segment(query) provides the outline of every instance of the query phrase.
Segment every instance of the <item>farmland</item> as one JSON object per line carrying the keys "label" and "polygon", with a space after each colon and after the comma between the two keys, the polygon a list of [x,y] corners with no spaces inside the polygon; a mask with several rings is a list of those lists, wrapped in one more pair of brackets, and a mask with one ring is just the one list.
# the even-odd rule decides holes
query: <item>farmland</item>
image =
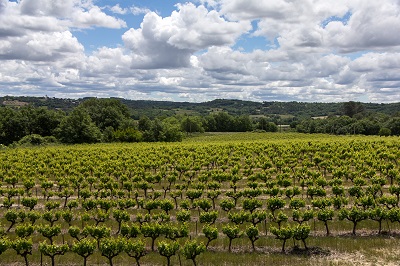
{"label": "farmland", "polygon": [[243,265],[251,263],[265,265],[276,263],[280,265],[346,265],[361,264],[368,265],[397,264],[400,254],[398,249],[400,229],[400,176],[399,172],[400,142],[398,137],[346,136],[312,135],[293,133],[217,133],[190,137],[179,143],[98,144],[9,149],[0,150],[0,205],[0,265],[38,265],[42,264],[69,265],[123,265],[131,264],[146,265]]}

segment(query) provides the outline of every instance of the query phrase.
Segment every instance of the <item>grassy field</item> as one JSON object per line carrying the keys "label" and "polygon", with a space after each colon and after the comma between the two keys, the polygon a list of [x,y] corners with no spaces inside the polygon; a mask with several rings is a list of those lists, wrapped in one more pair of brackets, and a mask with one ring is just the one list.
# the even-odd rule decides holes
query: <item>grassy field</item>
{"label": "grassy field", "polygon": [[[218,236],[196,259],[197,265],[295,265],[397,265],[400,258],[400,210],[399,205],[400,183],[399,167],[400,143],[398,137],[387,137],[312,135],[293,133],[216,133],[190,136],[181,143],[104,144],[5,149],[0,151],[0,205],[0,233],[4,231],[0,241],[0,265],[25,265],[24,259],[16,250],[16,240],[32,240],[31,254],[26,256],[29,265],[50,265],[50,256],[40,253],[39,244],[45,242],[54,246],[68,245],[69,250],[63,255],[55,255],[55,265],[82,265],[83,258],[71,250],[77,242],[96,237],[84,231],[94,227],[109,228],[109,234],[99,239],[99,243],[107,239],[144,240],[146,255],[140,258],[140,265],[167,265],[167,258],[161,255],[158,246],[162,241],[179,243],[180,248],[171,258],[171,265],[194,265],[184,257],[183,248],[189,239],[204,243],[208,240],[203,231],[206,224],[218,230]],[[311,229],[305,238],[307,249],[300,240],[289,237],[282,252],[282,242],[273,232],[273,228],[294,228],[300,224],[295,218],[296,212],[302,215],[308,212],[313,214],[301,224]],[[87,265],[111,265],[102,250],[97,246],[92,255],[88,256]],[[252,223],[250,218],[254,213],[263,217],[256,223],[257,237],[254,251],[246,231]],[[163,225],[163,231],[155,239],[155,251],[151,250],[151,240],[144,232],[144,225],[154,226]],[[114,265],[130,265],[136,262],[121,249],[112,260]],[[232,241],[232,250],[228,251],[229,239],[223,230],[226,226],[237,227],[240,232]],[[122,226],[136,226],[141,229],[138,236],[129,238],[118,229]],[[51,224],[61,230],[50,239],[42,231]],[[39,215],[30,234],[22,233],[32,222],[29,217],[33,212]],[[323,212],[332,212],[332,218],[327,220],[329,236],[321,216]],[[214,221],[202,221],[202,217],[211,212],[217,213]],[[70,227],[79,228],[79,241],[70,234]],[[187,223],[177,217],[184,212],[190,213]],[[355,232],[351,214],[353,210],[358,216]],[[381,212],[382,229],[378,230],[377,211]],[[236,203],[228,211],[223,205],[228,201]],[[281,202],[283,206],[273,207],[274,200]],[[118,213],[126,213],[127,218],[117,218]],[[179,231],[171,237],[171,227]],[[2,250],[2,240],[9,244]],[[163,207],[166,203],[173,204],[170,208]],[[36,203],[29,207],[28,199]],[[244,218],[238,221],[231,217]],[[257,205],[252,209],[250,202]],[[301,202],[296,208],[294,202]],[[55,217],[52,222],[49,216]]]}

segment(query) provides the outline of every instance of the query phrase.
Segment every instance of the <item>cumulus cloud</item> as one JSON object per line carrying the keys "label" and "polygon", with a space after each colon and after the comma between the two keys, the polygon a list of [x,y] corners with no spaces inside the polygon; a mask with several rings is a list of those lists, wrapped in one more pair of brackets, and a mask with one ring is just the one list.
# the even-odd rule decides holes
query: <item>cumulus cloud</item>
{"label": "cumulus cloud", "polygon": [[59,18],[65,20],[61,22],[68,24],[68,26],[80,28],[97,27],[117,28],[126,27],[126,23],[119,19],[106,14],[97,6],[92,3],[92,1],[82,0],[37,0],[33,1],[29,0],[21,0],[19,4],[21,15],[28,15],[34,17],[47,16]]}
{"label": "cumulus cloud", "polygon": [[351,52],[372,49],[384,50],[388,47],[400,47],[400,40],[397,35],[400,30],[400,5],[398,1],[387,0],[384,5],[380,2],[368,1],[364,1],[357,6],[357,9],[353,8],[353,11],[348,23],[344,24],[339,22],[330,22],[325,29],[325,34],[326,44],[333,48],[338,48],[342,52]]}
{"label": "cumulus cloud", "polygon": [[[269,1],[245,0],[209,0],[193,1],[175,6],[175,11],[163,16],[146,8],[122,5],[122,1],[116,1],[110,6],[98,6],[99,1],[85,0],[30,0],[12,1],[0,0],[0,89],[3,94],[26,95],[48,95],[60,97],[113,96],[135,99],[154,99],[204,101],[216,98],[232,98],[252,100],[343,101],[360,99],[381,102],[400,101],[400,40],[397,36],[400,31],[400,5],[398,0],[383,0],[378,2],[359,0],[339,0],[335,1],[315,0],[290,1],[284,0]],[[74,35],[75,31],[93,32],[102,27],[109,28],[108,32],[126,27],[126,23],[117,16],[125,18],[144,14],[140,25],[133,26],[120,35],[121,44],[110,46],[88,47]],[[245,46],[253,41],[258,41],[257,49]]]}
{"label": "cumulus cloud", "polygon": [[178,5],[178,11],[174,11],[171,16],[163,18],[153,12],[146,14],[139,29],[130,29],[122,37],[126,47],[132,51],[133,57],[133,68],[169,68],[188,67],[190,64],[190,56],[195,52],[216,45],[226,45],[233,44],[239,36],[250,29],[251,25],[247,22],[233,22],[227,21],[218,15],[217,11],[209,11],[203,6],[197,6],[190,3],[183,5]]}

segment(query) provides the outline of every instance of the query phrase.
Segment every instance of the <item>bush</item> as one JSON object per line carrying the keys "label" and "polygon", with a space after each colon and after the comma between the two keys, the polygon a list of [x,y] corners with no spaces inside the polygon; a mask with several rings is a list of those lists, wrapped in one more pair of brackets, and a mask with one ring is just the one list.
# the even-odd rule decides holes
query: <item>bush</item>
{"label": "bush", "polygon": [[130,127],[129,128],[117,130],[113,132],[113,137],[115,141],[124,142],[138,142],[142,141],[143,137],[142,133],[134,128]]}
{"label": "bush", "polygon": [[49,136],[43,137],[41,135],[35,134],[30,134],[32,135],[27,135],[25,136],[17,142],[15,142],[14,141],[13,146],[34,146],[45,145],[53,143],[57,143],[57,139],[53,136]]}
{"label": "bush", "polygon": [[380,135],[378,136],[390,136],[391,134],[391,130],[388,128],[384,128],[386,127],[380,129],[378,134]]}

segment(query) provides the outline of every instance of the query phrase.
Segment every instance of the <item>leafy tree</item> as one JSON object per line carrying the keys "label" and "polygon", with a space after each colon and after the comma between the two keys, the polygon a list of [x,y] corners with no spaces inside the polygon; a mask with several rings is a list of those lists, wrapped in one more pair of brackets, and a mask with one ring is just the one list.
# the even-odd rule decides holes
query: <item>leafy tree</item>
{"label": "leafy tree", "polygon": [[130,226],[127,224],[122,224],[121,229],[121,235],[122,235],[127,238],[135,238],[139,235],[141,231],[140,232],[140,227],[135,224],[133,224]]}
{"label": "leafy tree", "polygon": [[217,113],[212,115],[215,121],[216,128],[214,129],[218,132],[230,132],[235,131],[234,126],[234,117],[225,112],[219,112]]}
{"label": "leafy tree", "polygon": [[53,238],[61,233],[61,225],[54,226],[50,225],[50,226],[46,224],[47,225],[42,225],[37,228],[37,231],[43,235],[45,237],[49,239],[51,246],[53,243]]}
{"label": "leafy tree", "polygon": [[262,202],[260,200],[253,198],[255,199],[244,199],[243,204],[243,209],[246,210],[250,211],[250,213],[252,213],[258,208],[262,207]]}
{"label": "leafy tree", "polygon": [[220,205],[221,209],[227,212],[228,212],[235,207],[235,202],[236,201],[227,199],[223,199],[220,201]]}
{"label": "leafy tree", "polygon": [[130,217],[128,212],[127,211],[115,209],[113,212],[113,216],[114,218],[118,223],[118,229],[116,233],[117,235],[120,232],[121,228],[121,223],[124,221],[129,221]]}
{"label": "leafy tree", "polygon": [[126,252],[128,256],[134,258],[137,264],[137,266],[140,266],[140,258],[145,256],[146,254],[145,245],[143,241],[141,240],[127,240],[124,247],[124,251]]}
{"label": "leafy tree", "polygon": [[191,217],[191,212],[187,210],[179,210],[176,214],[176,219],[180,222],[186,222],[190,221]]}
{"label": "leafy tree", "polygon": [[246,228],[245,232],[250,241],[251,241],[253,252],[255,251],[255,241],[259,239],[259,231],[257,227],[253,225],[250,225],[250,226]]}
{"label": "leafy tree", "polygon": [[206,247],[207,249],[210,243],[210,242],[218,238],[218,229],[215,227],[211,226],[207,224],[203,227],[203,230],[202,230],[205,236],[208,240],[206,244]]}
{"label": "leafy tree", "polygon": [[352,117],[356,114],[364,112],[364,106],[359,102],[350,101],[348,102],[344,102],[342,106],[342,112],[346,115],[350,117]]}
{"label": "leafy tree", "polygon": [[113,130],[112,136],[113,140],[117,141],[118,142],[138,142],[142,141],[143,137],[143,134],[135,128],[131,127],[123,129],[118,129],[114,131]]}
{"label": "leafy tree", "polygon": [[202,123],[201,118],[197,116],[185,116],[181,121],[181,126],[182,130],[188,134],[195,132],[199,132],[203,134],[204,130]]}
{"label": "leafy tree", "polygon": [[222,227],[222,232],[229,238],[229,242],[228,251],[231,252],[231,248],[232,242],[233,239],[238,238],[241,236],[241,232],[238,226],[234,225],[235,226],[226,225]]}
{"label": "leafy tree", "polygon": [[130,119],[130,115],[129,110],[126,105],[122,104],[120,100],[114,99],[102,99],[92,98],[85,101],[77,107],[86,111],[89,115],[91,119],[100,130],[103,131],[108,127],[111,127],[115,130],[120,128],[124,125],[125,121]]}
{"label": "leafy tree", "polygon": [[39,244],[39,250],[42,254],[51,258],[51,265],[54,266],[55,264],[55,256],[62,255],[64,255],[69,249],[69,248],[68,244],[59,245],[49,244],[51,245],[48,244],[44,241]]}
{"label": "leafy tree", "polygon": [[32,255],[32,251],[33,245],[32,239],[18,238],[11,242],[11,246],[16,252],[16,253],[24,258],[25,264],[27,266],[29,266],[28,257],[28,255]]}
{"label": "leafy tree", "polygon": [[170,266],[171,264],[170,260],[172,256],[174,256],[179,249],[180,247],[178,243],[174,241],[169,243],[165,241],[161,241],[157,246],[159,254],[167,258],[167,265]]}
{"label": "leafy tree", "polygon": [[15,231],[16,235],[21,238],[26,238],[30,236],[34,233],[35,229],[36,228],[32,225],[21,224],[21,225],[16,226]]}
{"label": "leafy tree", "polygon": [[305,241],[309,236],[309,234],[311,230],[310,226],[302,224],[300,224],[293,228],[293,235],[294,239],[302,241],[306,250],[308,249],[308,248]]}
{"label": "leafy tree", "polygon": [[272,226],[270,229],[271,233],[275,235],[277,239],[281,240],[283,241],[282,248],[282,253],[285,253],[285,247],[286,241],[294,236],[294,232],[293,228],[289,226],[280,228],[279,229],[275,227]]}
{"label": "leafy tree", "polygon": [[213,211],[207,212],[208,211],[200,213],[199,219],[200,223],[203,223],[214,224],[218,216],[218,211]]}
{"label": "leafy tree", "polygon": [[339,216],[338,216],[340,220],[346,219],[352,222],[353,223],[353,227],[352,234],[355,235],[356,235],[356,227],[359,222],[364,220],[368,218],[368,212],[364,210],[359,209],[355,207],[354,207],[349,210],[345,209],[343,209],[339,212]]}
{"label": "leafy tree", "polygon": [[26,124],[26,120],[21,113],[17,111],[7,107],[2,107],[0,110],[0,144],[8,145],[14,142],[19,140],[27,134],[26,129],[24,125]]}
{"label": "leafy tree", "polygon": [[23,198],[22,198],[21,202],[23,206],[28,207],[31,212],[37,204],[38,203],[38,199],[35,197],[25,197]]}
{"label": "leafy tree", "polygon": [[163,232],[163,226],[157,223],[153,224],[148,223],[144,223],[141,228],[141,231],[144,237],[148,237],[152,239],[151,246],[151,250],[154,251],[154,244],[156,239],[161,236]]}
{"label": "leafy tree", "polygon": [[390,129],[385,127],[384,127],[380,129],[378,133],[379,136],[390,136],[392,133]]}
{"label": "leafy tree", "polygon": [[57,135],[60,140],[65,143],[93,143],[101,141],[101,133],[99,129],[91,119],[90,115],[82,108],[77,108],[72,111],[72,113],[64,118],[57,129]]}
{"label": "leafy tree", "polygon": [[378,234],[381,234],[382,228],[382,222],[387,219],[388,215],[388,211],[383,208],[379,207],[375,207],[374,209],[370,210],[368,214],[370,219],[378,222],[379,224]]}
{"label": "leafy tree", "polygon": [[206,251],[206,247],[202,242],[198,243],[197,242],[196,240],[190,240],[186,241],[182,249],[182,254],[186,257],[184,258],[189,259],[193,261],[194,266],[198,265],[197,264],[196,261],[196,257],[202,253]]}
{"label": "leafy tree", "polygon": [[332,220],[334,216],[334,211],[330,209],[320,209],[322,210],[318,210],[316,214],[318,220],[322,221],[324,223],[326,230],[326,235],[329,236],[330,234],[329,228],[328,225],[328,221]]}
{"label": "leafy tree", "polygon": [[85,238],[77,242],[74,242],[71,248],[71,251],[77,254],[82,257],[83,257],[84,260],[83,265],[86,266],[87,264],[87,258],[91,255],[93,254],[96,249],[96,240],[94,240]]}
{"label": "leafy tree", "polygon": [[97,246],[99,249],[101,239],[105,238],[110,237],[111,232],[111,228],[110,228],[106,226],[94,226],[86,225],[82,231],[82,235],[86,236],[89,235],[96,239],[97,241]]}
{"label": "leafy tree", "polygon": [[110,266],[113,266],[113,258],[117,256],[122,252],[125,250],[126,241],[122,238],[105,238],[100,241],[99,251],[100,250],[102,256],[106,257],[108,259],[109,263]]}

